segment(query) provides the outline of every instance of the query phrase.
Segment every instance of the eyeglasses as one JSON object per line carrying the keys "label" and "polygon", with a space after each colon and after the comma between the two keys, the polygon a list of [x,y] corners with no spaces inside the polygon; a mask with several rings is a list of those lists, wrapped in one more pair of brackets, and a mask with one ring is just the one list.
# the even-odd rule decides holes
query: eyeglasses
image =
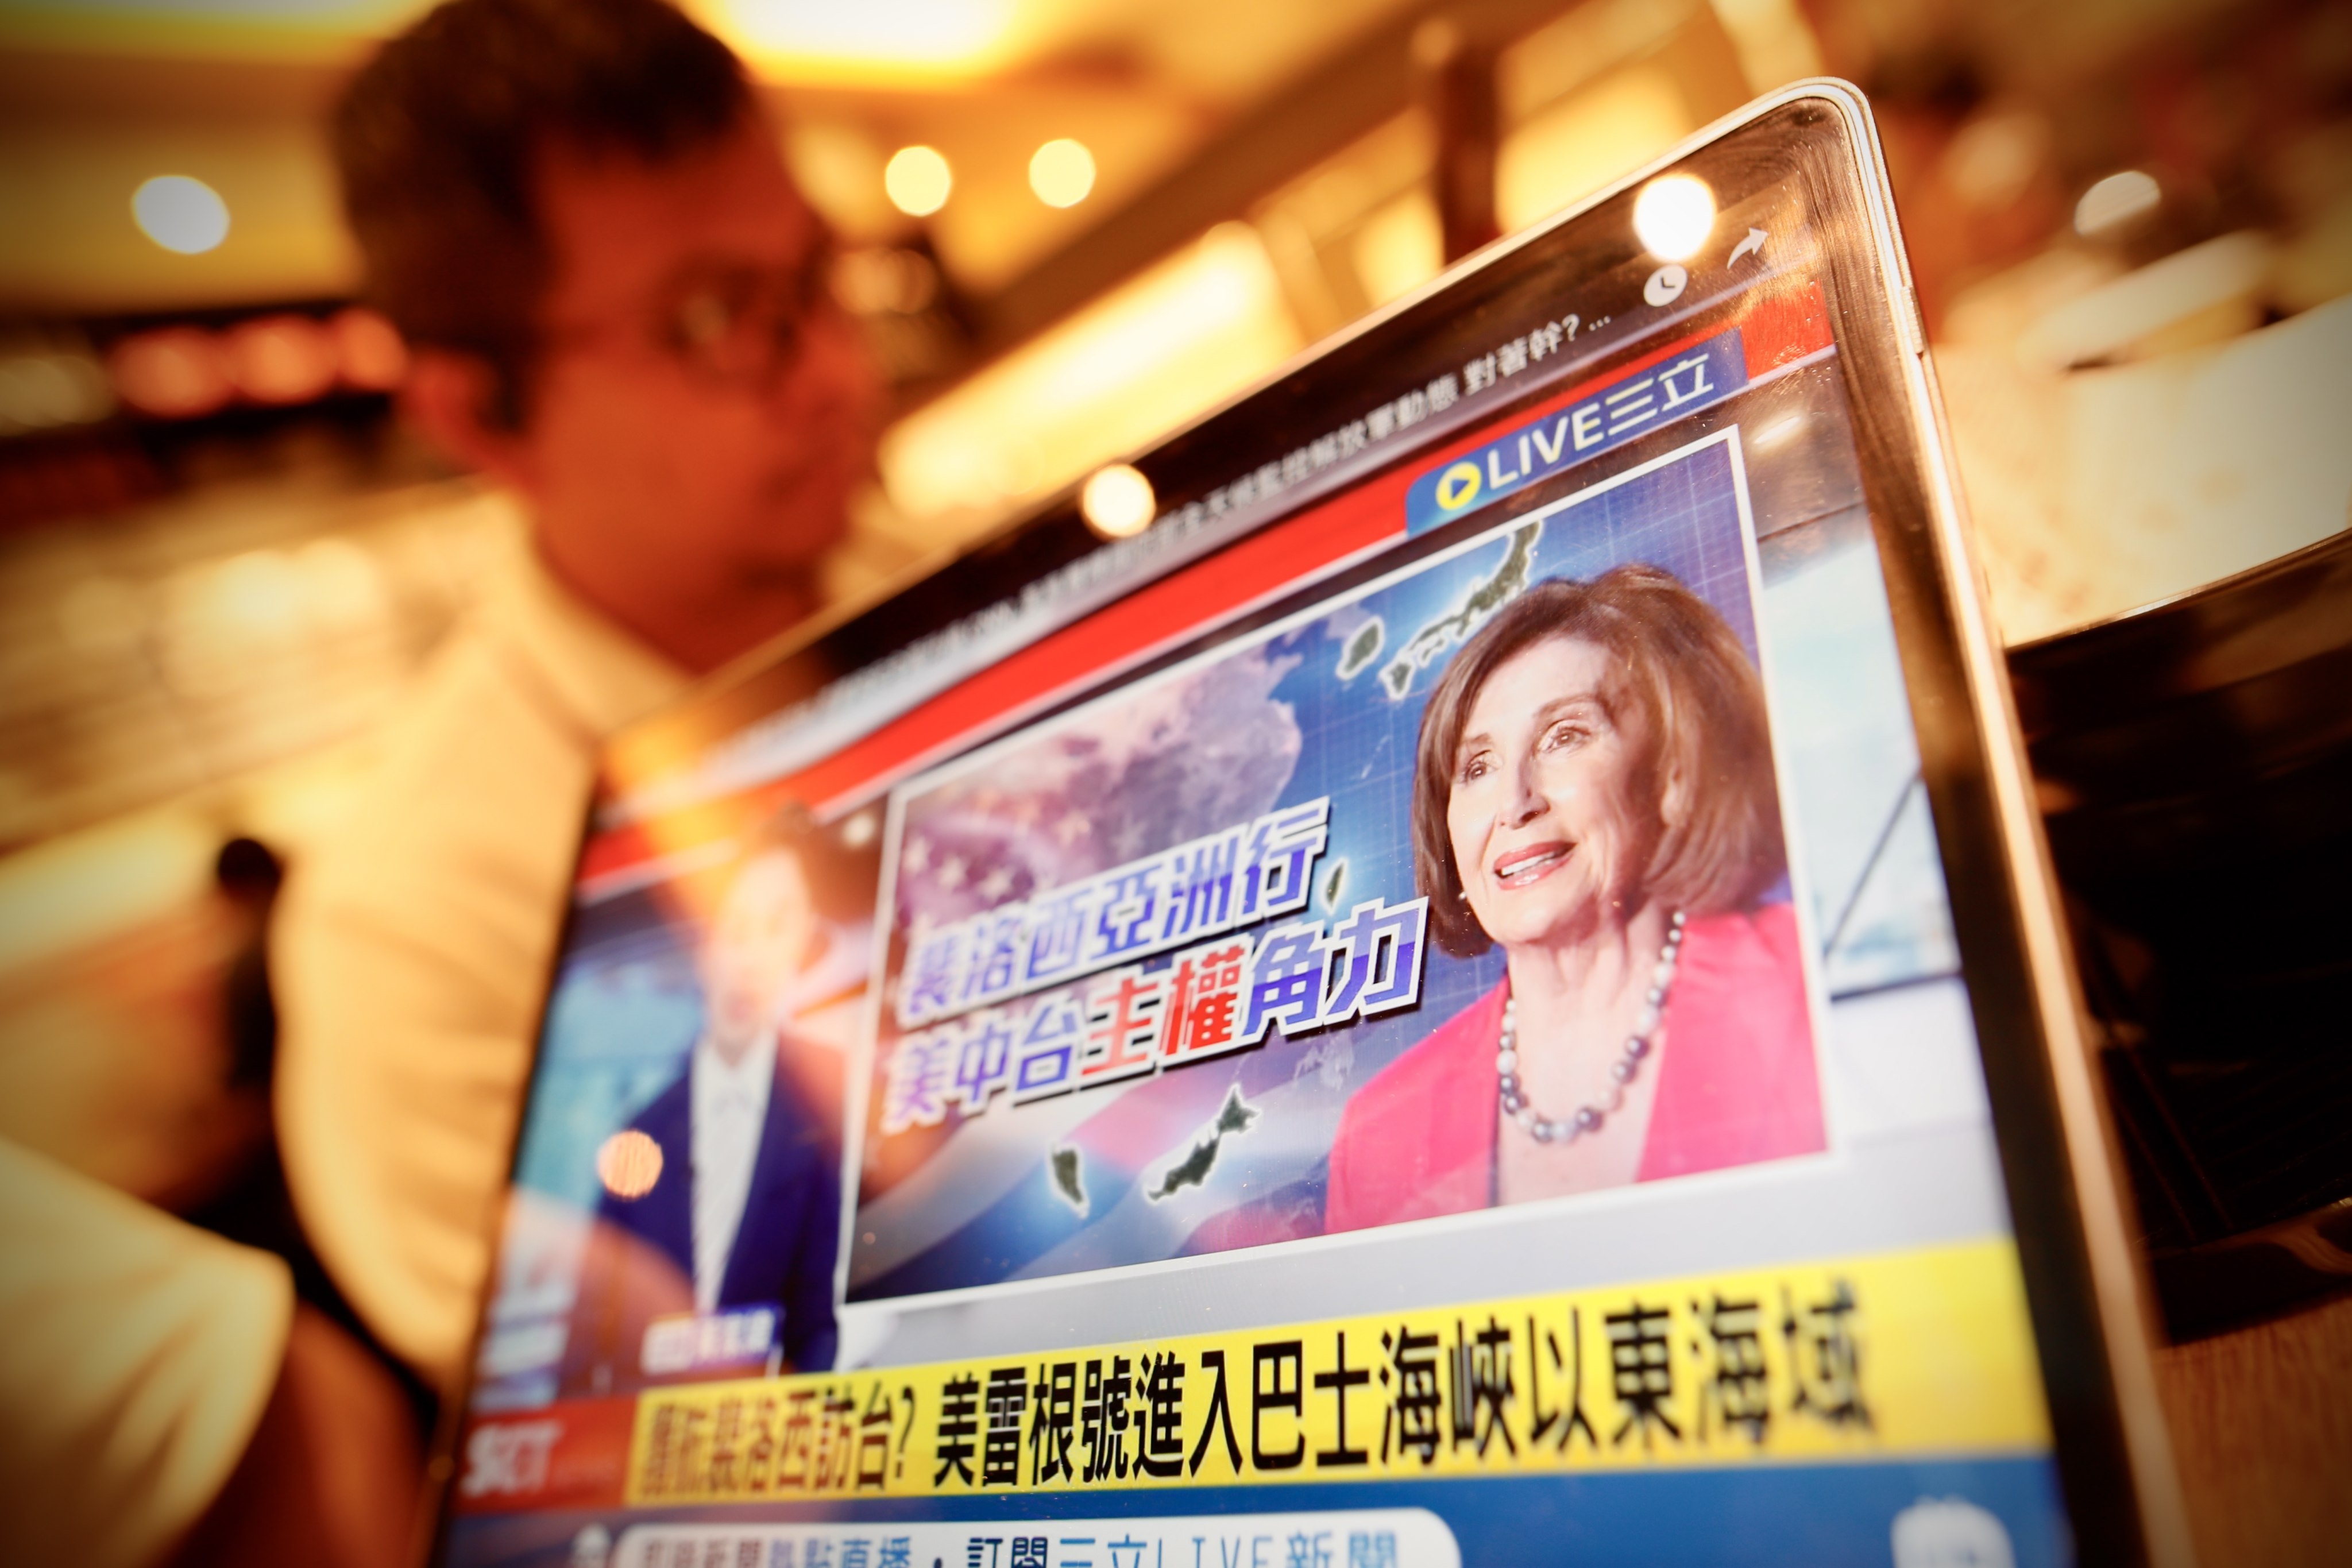
{"label": "eyeglasses", "polygon": [[[805,353],[808,327],[820,314],[835,308],[830,288],[835,256],[829,246],[819,246],[789,267],[779,268],[738,265],[710,265],[688,269],[664,290],[645,323],[654,345],[703,380],[728,386],[772,386]],[[611,324],[556,333],[556,341],[592,342],[613,329]]]}

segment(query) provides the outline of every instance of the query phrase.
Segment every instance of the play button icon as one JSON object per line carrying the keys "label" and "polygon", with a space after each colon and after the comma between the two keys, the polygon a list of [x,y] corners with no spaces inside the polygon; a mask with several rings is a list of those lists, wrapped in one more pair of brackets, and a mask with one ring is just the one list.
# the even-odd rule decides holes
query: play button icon
{"label": "play button icon", "polygon": [[1662,267],[1651,275],[1644,285],[1643,297],[1647,303],[1655,308],[1672,304],[1684,291],[1688,280],[1687,271],[1682,265],[1671,263]]}

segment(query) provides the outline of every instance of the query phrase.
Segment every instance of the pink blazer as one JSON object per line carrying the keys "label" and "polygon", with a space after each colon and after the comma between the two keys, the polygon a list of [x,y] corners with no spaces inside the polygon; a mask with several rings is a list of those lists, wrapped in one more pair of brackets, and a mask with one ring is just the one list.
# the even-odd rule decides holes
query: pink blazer
{"label": "pink blazer", "polygon": [[[1690,921],[1664,1014],[1665,1042],[1656,1098],[1636,1179],[1643,1181],[1816,1152],[1824,1147],[1818,1080],[1794,915],[1786,904],[1772,904],[1752,912],[1710,916]],[[1334,1232],[1489,1207],[1495,1203],[1498,1100],[1495,1059],[1507,985],[1506,981],[1394,1060],[1354,1095],[1343,1114],[1330,1156],[1325,1229]]]}

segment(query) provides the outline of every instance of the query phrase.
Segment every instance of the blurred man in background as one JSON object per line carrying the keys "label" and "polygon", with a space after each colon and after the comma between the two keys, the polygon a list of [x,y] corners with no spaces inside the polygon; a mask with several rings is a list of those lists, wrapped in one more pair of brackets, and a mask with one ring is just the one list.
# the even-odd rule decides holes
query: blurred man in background
{"label": "blurred man in background", "polygon": [[347,210],[366,262],[371,294],[409,340],[409,411],[449,453],[505,486],[528,514],[530,546],[506,566],[385,742],[370,791],[331,849],[294,868],[274,955],[285,1027],[277,1108],[289,1183],[316,1246],[349,1299],[386,1345],[448,1390],[460,1376],[595,747],[603,736],[810,613],[819,557],[843,533],[848,498],[870,466],[880,395],[853,325],[829,300],[829,237],[784,171],[775,129],[728,48],[661,0],[451,0],[382,51],[350,89],[334,129]]}

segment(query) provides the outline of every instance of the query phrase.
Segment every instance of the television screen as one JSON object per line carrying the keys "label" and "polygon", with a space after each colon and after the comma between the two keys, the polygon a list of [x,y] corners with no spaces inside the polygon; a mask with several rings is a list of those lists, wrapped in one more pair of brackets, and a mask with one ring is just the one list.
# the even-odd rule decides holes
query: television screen
{"label": "television screen", "polygon": [[886,604],[812,635],[614,743],[607,757],[551,984],[439,1548],[444,1561],[709,1568],[1373,1568],[1546,1561],[2059,1564],[2074,1541],[1988,1081],[1988,1022],[2015,1002],[2012,965],[1958,912],[1971,866],[1946,810],[1980,721],[1927,701],[1936,632],[1887,453],[1918,431],[1853,365],[1855,322],[1904,309],[1899,276],[1872,268],[1852,118],[1800,93],[1467,268],[1134,462],[1159,497],[1154,526],[1116,543],[1087,534],[1068,498]]}

